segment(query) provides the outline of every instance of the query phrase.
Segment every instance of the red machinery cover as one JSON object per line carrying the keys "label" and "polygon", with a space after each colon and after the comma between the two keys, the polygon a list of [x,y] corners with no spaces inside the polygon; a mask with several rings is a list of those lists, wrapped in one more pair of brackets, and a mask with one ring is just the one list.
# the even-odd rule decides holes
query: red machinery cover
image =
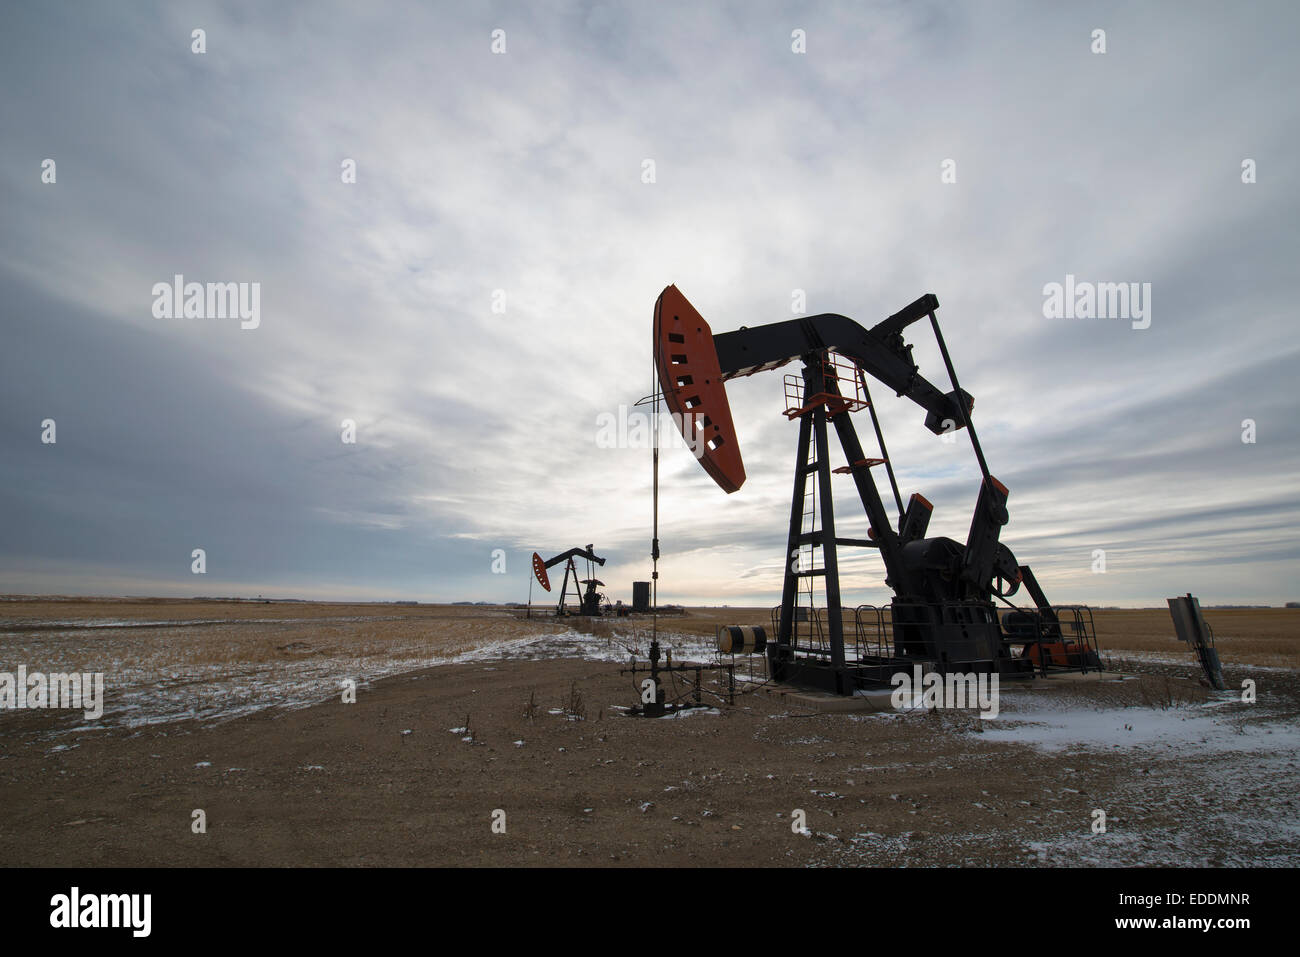
{"label": "red machinery cover", "polygon": [[538,581],[548,593],[551,589],[548,573],[544,563],[538,553],[534,552],[532,558],[533,571]]}
{"label": "red machinery cover", "polygon": [[[660,385],[665,401],[689,447],[697,448],[695,442],[703,442],[702,454],[696,455],[704,469],[725,492],[732,493],[739,489],[746,477],[710,327],[674,284],[665,288],[656,302],[654,316],[654,358]],[[694,417],[701,417],[704,424],[698,439],[693,433]]]}

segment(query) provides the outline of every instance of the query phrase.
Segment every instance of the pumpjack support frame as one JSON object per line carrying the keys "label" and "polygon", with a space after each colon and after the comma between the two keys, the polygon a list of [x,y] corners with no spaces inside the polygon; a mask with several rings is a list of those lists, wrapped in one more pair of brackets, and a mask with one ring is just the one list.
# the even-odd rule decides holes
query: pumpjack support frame
{"label": "pumpjack support frame", "polygon": [[[960,387],[936,317],[938,298],[928,293],[868,330],[843,315],[825,314],[716,334],[674,285],[666,287],[655,304],[654,360],[665,403],[689,442],[706,433],[700,463],[726,493],[736,492],[746,479],[724,382],[801,361],[802,396],[794,405],[787,391],[787,416],[800,421],[779,622],[768,652],[774,679],[842,694],[887,683],[893,674],[920,664],[931,670],[1026,676],[1062,660],[1046,650],[1065,647],[1064,659],[1081,667],[1099,667],[1089,614],[1086,635],[1067,636],[1033,576],[998,538],[1008,519],[1006,486],[990,474],[972,422],[973,398]],[[867,373],[926,409],[925,427],[937,434],[966,430],[981,469],[981,484],[966,543],[926,535],[933,506],[921,495],[913,493],[905,509],[866,381]],[[891,606],[892,654],[861,654],[858,641],[850,655],[841,605],[839,548],[866,547],[878,549],[894,596]],[[901,333],[923,317],[930,321],[952,388],[946,393],[921,376]],[[837,537],[831,483],[833,471],[851,476],[870,524],[867,540]],[[826,594],[825,636],[816,648],[800,645],[795,614],[801,579],[822,577]],[[869,408],[882,456],[866,456],[849,413]],[[870,470],[884,464],[899,513],[892,522]],[[814,480],[820,528],[802,529],[809,480]],[[1005,633],[993,598],[1001,600],[1020,615],[1016,634]],[[848,466],[831,469],[828,425],[834,428]],[[1025,582],[1034,610],[1018,609],[1007,600]],[[798,557],[804,548],[821,551],[821,567],[799,568]],[[843,359],[857,371],[853,395],[843,392]],[[1026,646],[1018,657],[1011,648],[1018,642]]]}

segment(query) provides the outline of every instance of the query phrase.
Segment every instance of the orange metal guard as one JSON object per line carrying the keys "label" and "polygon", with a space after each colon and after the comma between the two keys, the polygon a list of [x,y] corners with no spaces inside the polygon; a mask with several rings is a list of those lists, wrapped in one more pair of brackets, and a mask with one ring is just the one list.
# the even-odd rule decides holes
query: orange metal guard
{"label": "orange metal guard", "polygon": [[[654,316],[654,359],[660,385],[667,406],[684,438],[705,470],[724,491],[731,494],[742,486],[746,477],[711,329],[706,322],[675,285],[668,285],[656,301]],[[701,421],[704,428],[697,433],[694,426]]]}
{"label": "orange metal guard", "polygon": [[545,565],[538,553],[534,552],[532,558],[533,569],[535,576],[545,591],[549,592],[551,589],[548,573]]}

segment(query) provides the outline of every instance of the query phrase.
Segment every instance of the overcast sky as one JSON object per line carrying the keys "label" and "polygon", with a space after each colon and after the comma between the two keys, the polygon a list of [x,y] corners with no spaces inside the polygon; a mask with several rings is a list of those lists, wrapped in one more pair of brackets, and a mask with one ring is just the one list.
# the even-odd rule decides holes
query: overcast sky
{"label": "overcast sky", "polygon": [[[650,392],[652,305],[663,286],[675,282],[718,332],[792,318],[793,290],[805,290],[807,313],[841,312],[868,326],[931,291],[992,472],[1012,490],[1005,541],[1057,602],[1148,606],[1190,590],[1205,603],[1300,600],[1296,276],[1300,129],[1295,4],[566,3],[5,4],[0,38],[0,592],[448,600],[525,600],[529,557],[594,542],[610,598],[631,599],[631,581],[649,577],[650,449],[600,447],[598,421]],[[681,447],[663,452],[661,601],[771,605],[778,599],[797,425],[785,420],[781,372],[734,381],[729,390],[749,482],[727,496]],[[936,506],[931,531],[965,540],[979,477],[966,437],[948,446],[923,428],[924,411],[878,386],[876,398],[904,496],[919,490]],[[1124,319],[1045,317],[1045,285],[1081,281],[1151,283],[1149,329]],[[184,281],[259,283],[261,320],[154,317],[154,284]],[[844,603],[887,600],[878,556],[848,557]],[[863,535],[866,522],[849,481],[836,494],[841,535]],[[908,331],[924,376],[947,382],[924,322]],[[193,549],[206,550],[206,575],[192,574]]]}

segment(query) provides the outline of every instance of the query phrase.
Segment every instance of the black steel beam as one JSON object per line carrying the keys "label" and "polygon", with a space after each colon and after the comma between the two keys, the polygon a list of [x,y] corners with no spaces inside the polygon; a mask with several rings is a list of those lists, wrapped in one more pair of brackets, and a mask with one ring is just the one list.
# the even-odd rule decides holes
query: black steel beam
{"label": "black steel beam", "polygon": [[[713,335],[723,380],[778,367],[810,353],[831,350],[844,356],[902,396],[912,399],[927,410],[926,427],[936,434],[943,434],[945,421],[961,423],[966,421],[954,394],[945,394],[920,375],[907,347],[897,338],[891,342],[874,334],[846,316],[835,314],[822,314]],[[972,400],[966,395],[966,405]]]}
{"label": "black steel beam", "polygon": [[[793,617],[797,594],[799,576],[795,568],[802,528],[803,506],[806,494],[807,461],[811,434],[811,424],[809,416],[805,415],[800,418],[800,424],[787,544],[784,560],[783,592],[780,619],[776,643],[780,648],[789,649],[792,642]],[[782,653],[773,648],[773,655]]]}
{"label": "black steel beam", "polygon": [[[835,533],[834,507],[829,462],[825,406],[819,405],[812,413],[819,466],[817,477],[820,497],[822,530],[826,537],[822,544],[822,569],[824,573],[831,659],[835,668],[842,668],[845,663],[841,601]],[[815,378],[823,378],[822,374],[805,370],[805,381],[809,387]]]}

